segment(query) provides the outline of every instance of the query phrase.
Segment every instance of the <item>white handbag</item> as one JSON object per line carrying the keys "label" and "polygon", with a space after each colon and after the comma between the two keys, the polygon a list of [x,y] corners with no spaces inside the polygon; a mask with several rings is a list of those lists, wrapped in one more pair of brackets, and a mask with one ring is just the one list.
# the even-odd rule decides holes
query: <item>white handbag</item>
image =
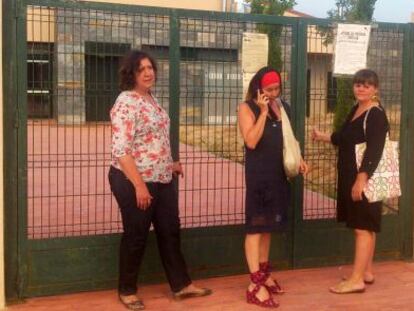
{"label": "white handbag", "polygon": [[284,170],[288,178],[296,177],[299,173],[300,165],[302,157],[300,147],[298,142],[295,137],[287,114],[282,105],[279,105],[281,112],[283,140],[283,158]]}
{"label": "white handbag", "polygon": [[[401,196],[401,191],[399,175],[399,160],[398,141],[390,141],[388,133],[387,134],[383,151],[380,161],[374,173],[368,181],[366,186],[363,191],[365,196],[370,203],[395,198]],[[355,145],[356,160],[358,171],[361,166],[366,148],[366,143],[363,143]],[[364,120],[363,127],[365,136],[366,130],[366,123],[370,109],[366,114]]]}

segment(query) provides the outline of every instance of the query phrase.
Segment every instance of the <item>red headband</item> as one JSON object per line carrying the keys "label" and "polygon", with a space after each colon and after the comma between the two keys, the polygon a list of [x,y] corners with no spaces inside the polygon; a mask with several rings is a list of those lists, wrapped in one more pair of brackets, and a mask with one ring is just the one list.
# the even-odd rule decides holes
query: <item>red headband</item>
{"label": "red headband", "polygon": [[265,74],[264,75],[261,80],[261,88],[264,88],[272,84],[276,84],[274,83],[280,84],[280,78],[279,74],[274,71],[270,71]]}

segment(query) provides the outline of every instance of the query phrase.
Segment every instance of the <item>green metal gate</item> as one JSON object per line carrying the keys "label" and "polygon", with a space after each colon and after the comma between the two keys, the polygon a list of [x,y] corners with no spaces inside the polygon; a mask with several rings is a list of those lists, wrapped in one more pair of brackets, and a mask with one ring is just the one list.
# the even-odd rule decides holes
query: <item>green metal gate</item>
{"label": "green metal gate", "polygon": [[[277,28],[279,46],[282,60],[283,95],[292,105],[296,131],[307,159],[313,167],[309,177],[295,180],[289,230],[274,235],[271,258],[279,267],[290,268],[349,262],[352,251],[351,233],[335,222],[335,174],[333,167],[336,157],[334,149],[311,143],[307,134],[312,126],[330,128],[335,86],[331,71],[332,47],[321,34],[322,27],[334,31],[335,27],[325,20],[179,10],[63,0],[24,0],[8,3],[5,23],[11,31],[5,39],[6,55],[5,76],[11,77],[6,83],[5,105],[6,211],[6,275],[8,299],[67,292],[115,287],[117,274],[117,252],[121,225],[117,207],[108,187],[106,174],[110,160],[110,127],[106,115],[118,91],[116,73],[119,56],[130,48],[138,48],[149,52],[158,59],[159,73],[155,93],[170,115],[173,156],[183,162],[186,176],[180,183],[179,200],[184,252],[193,276],[200,277],[245,272],[243,249],[244,188],[242,143],[237,131],[236,118],[237,104],[242,101],[241,43],[244,32],[259,32],[269,26]],[[385,212],[383,232],[379,238],[378,253],[381,258],[407,258],[412,256],[411,191],[412,173],[407,169],[412,162],[412,146],[407,143],[413,120],[412,92],[413,29],[408,25],[380,24],[373,31],[369,55],[370,66],[380,72],[385,105],[392,124],[392,136],[401,140],[401,160],[404,195],[399,202],[391,202]],[[162,282],[163,274],[154,238],[151,234],[142,269],[141,282]],[[34,46],[43,53],[33,53]]]}

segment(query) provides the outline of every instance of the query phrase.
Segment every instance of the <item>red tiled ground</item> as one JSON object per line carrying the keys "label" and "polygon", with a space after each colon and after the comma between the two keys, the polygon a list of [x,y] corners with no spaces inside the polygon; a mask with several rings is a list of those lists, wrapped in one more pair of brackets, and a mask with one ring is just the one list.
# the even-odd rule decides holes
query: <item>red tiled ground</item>
{"label": "red tiled ground", "polygon": [[[350,271],[350,266],[315,269],[281,271],[277,277],[289,293],[278,297],[282,305],[276,310],[287,311],[396,311],[414,311],[414,263],[395,261],[376,264],[376,283],[369,286],[364,294],[336,295],[329,293],[327,289]],[[140,289],[140,294],[147,306],[147,310],[169,311],[254,311],[263,309],[244,303],[244,293],[248,278],[247,274],[227,277],[206,279],[195,281],[199,285],[212,288],[214,292],[212,296],[179,302],[171,300],[167,284],[144,286]],[[46,311],[86,310],[91,311],[121,311],[126,309],[118,303],[115,290],[83,293],[59,296],[29,299],[26,303],[9,307],[11,311],[23,310]]]}

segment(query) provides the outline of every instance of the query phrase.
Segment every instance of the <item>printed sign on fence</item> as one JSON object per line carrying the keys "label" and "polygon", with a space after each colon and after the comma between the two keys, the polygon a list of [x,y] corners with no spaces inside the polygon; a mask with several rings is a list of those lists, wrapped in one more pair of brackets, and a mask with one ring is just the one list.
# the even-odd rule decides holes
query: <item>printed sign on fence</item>
{"label": "printed sign on fence", "polygon": [[267,65],[268,61],[268,38],[267,34],[243,32],[242,51],[242,63],[243,85],[243,99],[247,92],[248,86],[251,79],[256,72],[261,68]]}
{"label": "printed sign on fence", "polygon": [[353,75],[357,71],[367,67],[367,53],[369,42],[371,27],[370,25],[348,24],[338,24],[335,48],[334,75]]}

